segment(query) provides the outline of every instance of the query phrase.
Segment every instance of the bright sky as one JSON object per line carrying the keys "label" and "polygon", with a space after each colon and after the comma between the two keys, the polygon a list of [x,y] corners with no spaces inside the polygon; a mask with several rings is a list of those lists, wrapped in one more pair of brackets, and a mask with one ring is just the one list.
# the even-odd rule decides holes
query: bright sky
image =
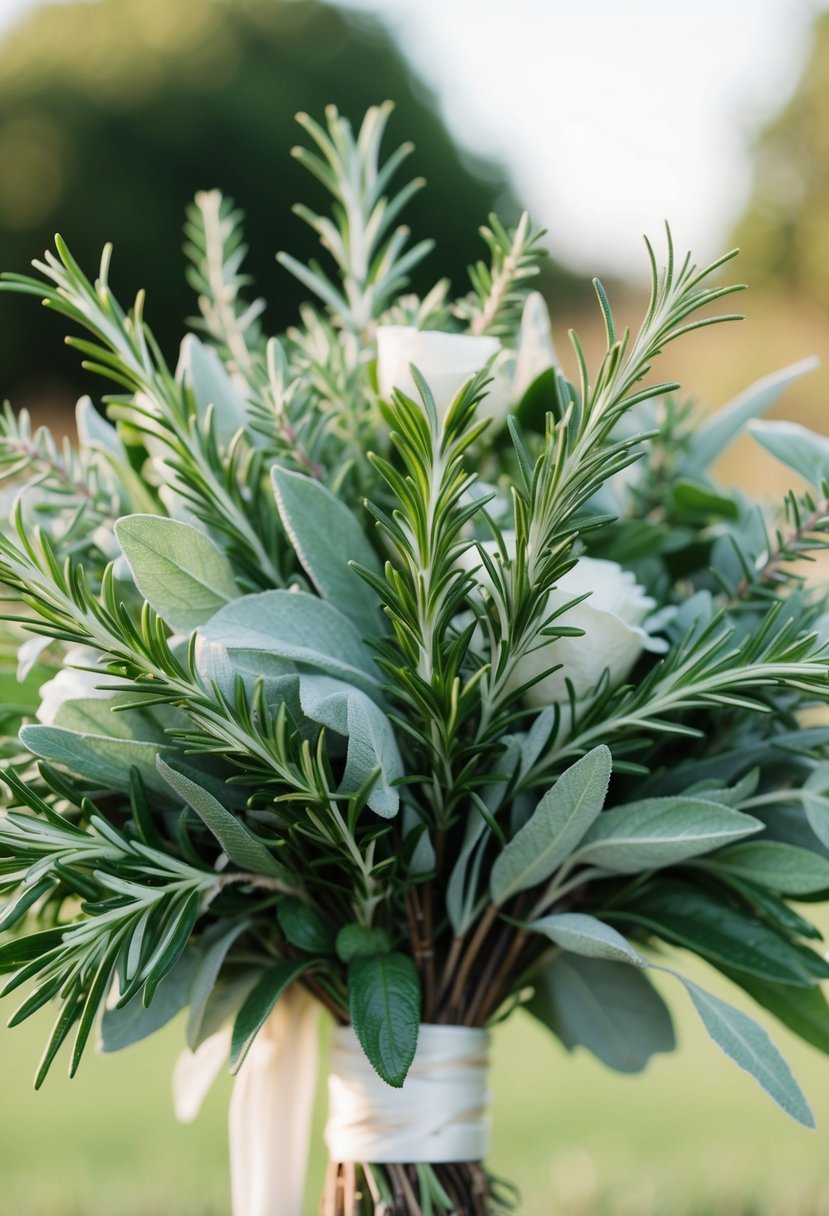
{"label": "bright sky", "polygon": [[[667,218],[679,244],[693,249],[697,261],[720,252],[749,192],[750,178],[748,143],[751,133],[779,108],[796,84],[808,47],[810,21],[829,0],[351,0],[351,6],[380,14],[394,30],[417,69],[437,93],[453,133],[472,149],[505,161],[535,220],[550,229],[549,242],[556,255],[581,271],[635,273],[643,268],[641,233],[657,233]],[[42,0],[0,0],[0,28],[26,9]]]}

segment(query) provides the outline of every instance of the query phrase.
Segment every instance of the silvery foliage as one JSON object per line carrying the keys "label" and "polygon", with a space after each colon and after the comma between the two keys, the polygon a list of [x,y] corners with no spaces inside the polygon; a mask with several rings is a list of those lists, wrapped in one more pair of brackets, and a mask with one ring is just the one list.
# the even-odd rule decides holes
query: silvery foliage
{"label": "silvery foliage", "polygon": [[[10,488],[10,524],[0,540],[0,574],[28,636],[22,665],[64,674],[5,745],[8,806],[0,820],[1,968],[27,995],[13,1022],[55,1002],[59,1013],[38,1078],[71,1035],[73,1070],[103,1010],[103,1046],[112,1050],[151,1032],[186,1005],[191,1048],[231,1019],[234,1067],[287,984],[301,981],[341,1021],[352,1019],[373,1065],[393,1086],[403,1083],[422,1020],[483,1025],[523,1003],[570,1048],[584,1046],[613,1068],[634,1072],[675,1044],[667,1005],[647,976],[671,946],[700,955],[797,1034],[829,1051],[829,1010],[819,987],[829,968],[812,944],[819,933],[787,900],[821,900],[829,894],[829,726],[802,724],[801,711],[825,700],[829,667],[824,591],[803,583],[801,559],[826,544],[828,443],[789,425],[758,420],[803,366],[764,381],[709,418],[648,376],[652,362],[676,336],[713,322],[705,307],[735,289],[710,284],[725,259],[704,270],[649,251],[652,298],[638,333],[618,335],[604,290],[596,283],[608,351],[592,371],[575,336],[577,384],[550,366],[513,405],[506,427],[477,417],[490,368],[472,377],[440,412],[419,369],[411,371],[417,394],[378,398],[375,335],[384,323],[488,336],[514,349],[540,245],[527,220],[483,230],[492,260],[473,269],[471,293],[453,303],[444,282],[420,298],[406,284],[431,245],[410,242],[398,215],[418,183],[389,189],[408,149],[379,156],[388,107],[370,110],[357,135],[333,109],[324,125],[301,118],[314,149],[297,153],[335,200],[331,217],[298,209],[320,236],[328,267],[279,258],[310,292],[294,328],[268,339],[260,302],[249,302],[239,212],[216,193],[199,195],[187,218],[187,246],[200,316],[173,369],[154,342],[140,294],[127,311],[109,288],[109,248],[92,283],[60,239],[30,277],[6,275],[5,289],[36,295],[71,323],[73,346],[111,384],[104,417],[82,402],[76,446],[60,443],[7,410],[0,433],[0,465]],[[666,651],[645,650],[619,686],[600,671],[591,695],[532,709],[513,672],[558,636],[578,640],[578,606],[549,615],[549,591],[583,555],[621,563],[656,604],[649,627]],[[764,1031],[741,1010],[681,979],[713,1039],[802,1123],[812,1117],[794,1078]],[[810,486],[773,513],[714,482],[709,466],[748,424],[761,444]]]}

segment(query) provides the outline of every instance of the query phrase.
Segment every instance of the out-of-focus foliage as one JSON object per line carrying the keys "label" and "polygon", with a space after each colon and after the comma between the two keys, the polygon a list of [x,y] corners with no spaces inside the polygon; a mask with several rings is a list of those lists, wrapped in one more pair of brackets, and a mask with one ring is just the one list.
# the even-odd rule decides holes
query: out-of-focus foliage
{"label": "out-of-focus foliage", "polygon": [[[316,237],[289,209],[307,188],[304,170],[285,154],[296,138],[294,115],[299,109],[318,114],[330,100],[348,117],[359,117],[369,104],[391,98],[398,104],[391,130],[409,133],[416,145],[410,169],[429,178],[429,194],[413,198],[406,217],[417,236],[437,238],[441,269],[459,286],[482,249],[469,217],[484,222],[497,197],[503,215],[504,179],[496,168],[463,162],[427,94],[383,29],[374,21],[310,0],[80,0],[38,9],[0,43],[0,268],[24,271],[61,230],[84,264],[97,259],[102,234],[115,244],[117,285],[127,294],[142,284],[148,291],[147,316],[167,353],[194,301],[179,273],[183,210],[197,189],[217,187],[245,204],[249,261],[258,290],[272,302],[264,326],[273,332],[293,321],[302,289],[273,259],[278,248],[290,248],[305,260],[314,250]],[[61,351],[53,319],[14,308],[0,304],[0,391],[18,401],[66,381],[74,391],[87,387],[71,358]],[[426,263],[423,282],[431,284],[437,273]]]}
{"label": "out-of-focus foliage", "polygon": [[829,14],[822,15],[815,24],[811,54],[798,87],[784,111],[760,133],[754,149],[755,169],[752,197],[735,236],[742,250],[742,272],[754,287],[775,281],[824,306],[829,305]]}

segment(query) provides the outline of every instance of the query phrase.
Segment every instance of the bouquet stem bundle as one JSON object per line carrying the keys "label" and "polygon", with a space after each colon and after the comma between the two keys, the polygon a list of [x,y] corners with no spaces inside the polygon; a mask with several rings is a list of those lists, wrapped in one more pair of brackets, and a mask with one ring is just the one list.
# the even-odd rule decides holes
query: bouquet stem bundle
{"label": "bouquet stem bundle", "polygon": [[[763,1026],[682,973],[683,951],[705,960],[743,995],[824,1053],[829,1051],[828,967],[805,909],[829,898],[828,589],[805,582],[802,563],[827,545],[829,442],[794,425],[761,418],[807,363],[766,378],[710,417],[650,373],[670,341],[731,316],[709,311],[734,290],[716,279],[727,257],[702,270],[676,257],[670,233],[663,265],[648,243],[653,291],[639,331],[619,333],[602,284],[595,286],[608,349],[592,370],[574,334],[575,384],[561,370],[543,297],[530,290],[542,247],[527,218],[481,229],[490,257],[470,269],[471,290],[454,299],[445,280],[416,295],[408,278],[429,252],[397,219],[420,181],[390,189],[409,147],[381,155],[389,106],[370,110],[357,134],[333,108],[323,124],[299,116],[313,148],[294,151],[334,199],[330,216],[297,208],[319,235],[330,269],[278,255],[312,297],[285,335],[266,337],[261,301],[248,301],[240,214],[215,192],[199,195],[188,217],[186,247],[200,315],[171,369],[146,323],[143,294],[125,310],[109,288],[110,249],[90,282],[60,238],[31,276],[5,274],[2,289],[40,298],[73,326],[72,344],[113,389],[100,414],[87,398],[78,404],[78,445],[62,444],[7,408],[0,424],[0,472],[10,485],[10,521],[0,534],[0,568],[23,679],[41,686],[31,705],[5,712],[5,807],[0,814],[0,965],[7,994],[24,990],[12,1024],[53,1003],[58,1014],[36,1078],[39,1086],[66,1042],[74,1074],[95,1031],[105,1052],[129,1046],[187,1008],[186,1051],[176,1071],[178,1108],[192,1118],[217,1063],[239,1074],[231,1114],[235,1216],[301,1216],[301,1186],[283,1182],[306,1137],[290,1118],[309,1103],[309,996],[350,1042],[332,1076],[331,1161],[322,1216],[492,1216],[515,1199],[485,1168],[483,1030],[528,1011],[568,1049],[583,1048],[620,1072],[637,1072],[675,1044],[667,995],[684,989],[714,1042],[804,1126],[814,1123],[806,1098]],[[774,508],[717,485],[710,465],[744,429],[807,484]]]}

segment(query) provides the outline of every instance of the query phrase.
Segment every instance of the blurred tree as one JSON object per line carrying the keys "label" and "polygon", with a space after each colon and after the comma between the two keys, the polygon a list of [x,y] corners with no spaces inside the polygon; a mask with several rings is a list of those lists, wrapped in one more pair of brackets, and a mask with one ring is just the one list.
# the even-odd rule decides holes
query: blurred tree
{"label": "blurred tree", "polygon": [[752,197],[735,234],[742,251],[741,271],[753,287],[778,282],[821,305],[829,307],[829,12],[815,22],[811,55],[797,89],[785,109],[757,137],[754,153],[755,167]]}
{"label": "blurred tree", "polygon": [[[406,168],[427,178],[430,186],[409,205],[405,218],[417,235],[436,237],[440,252],[422,267],[421,287],[448,273],[458,284],[467,264],[483,252],[475,228],[495,203],[515,213],[501,170],[462,157],[436,113],[432,100],[378,22],[313,0],[76,0],[36,10],[0,43],[0,268],[24,271],[60,230],[85,268],[95,268],[104,239],[114,242],[113,284],[124,298],[143,285],[148,291],[147,316],[165,352],[174,357],[183,319],[194,311],[181,252],[184,208],[197,189],[218,186],[245,210],[250,270],[270,306],[264,325],[275,331],[291,321],[304,291],[274,261],[275,250],[286,247],[304,260],[316,245],[316,238],[289,209],[298,198],[313,203],[314,184],[288,153],[300,134],[293,116],[300,109],[319,117],[329,101],[355,121],[370,104],[390,97],[398,104],[388,139],[413,139],[417,148]],[[0,392],[16,400],[89,388],[75,356],[61,348],[59,321],[0,295]]]}

